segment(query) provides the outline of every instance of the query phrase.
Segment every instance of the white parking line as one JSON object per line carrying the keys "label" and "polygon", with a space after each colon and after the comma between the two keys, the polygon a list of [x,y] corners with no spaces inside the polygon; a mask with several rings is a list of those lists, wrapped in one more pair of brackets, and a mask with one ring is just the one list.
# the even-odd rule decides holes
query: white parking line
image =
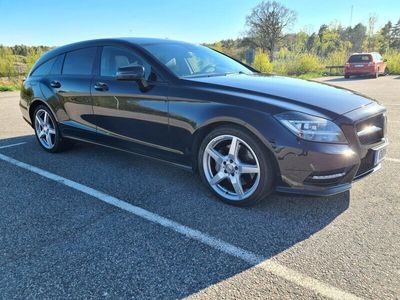
{"label": "white parking line", "polygon": [[[304,288],[311,290],[320,295],[326,297],[333,299],[360,299],[355,295],[308,276],[284,266],[276,262],[271,258],[265,258],[252,252],[246,250],[197,230],[181,224],[139,207],[130,204],[107,194],[66,178],[17,160],[0,153],[0,159],[19,167],[64,185],[91,196],[99,200],[129,212],[137,216],[170,229],[192,239],[207,245],[215,249],[242,260],[253,266],[261,268],[273,274]],[[8,147],[16,146],[19,144],[15,144]]]}
{"label": "white parking line", "polygon": [[26,144],[26,142],[21,142],[19,143],[12,144],[1,146],[0,145],[0,149],[8,148],[11,147],[18,146],[24,144]]}
{"label": "white parking line", "polygon": [[400,164],[400,159],[386,157],[385,160],[395,162],[399,162]]}

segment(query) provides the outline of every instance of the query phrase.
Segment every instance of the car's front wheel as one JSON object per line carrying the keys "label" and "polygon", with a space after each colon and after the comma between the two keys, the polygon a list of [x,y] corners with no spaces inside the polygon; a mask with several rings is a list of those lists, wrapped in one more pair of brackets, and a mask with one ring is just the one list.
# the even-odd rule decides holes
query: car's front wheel
{"label": "car's front wheel", "polygon": [[62,150],[69,144],[66,140],[62,139],[55,119],[50,110],[44,105],[39,105],[36,109],[34,113],[34,125],[35,133],[36,137],[40,144],[46,151],[54,153]]}
{"label": "car's front wheel", "polygon": [[258,139],[250,133],[240,127],[232,126],[221,126],[208,134],[201,144],[198,156],[198,166],[201,178],[218,197],[228,204],[243,206],[251,205],[267,197],[273,190],[274,176],[274,166],[270,155]]}

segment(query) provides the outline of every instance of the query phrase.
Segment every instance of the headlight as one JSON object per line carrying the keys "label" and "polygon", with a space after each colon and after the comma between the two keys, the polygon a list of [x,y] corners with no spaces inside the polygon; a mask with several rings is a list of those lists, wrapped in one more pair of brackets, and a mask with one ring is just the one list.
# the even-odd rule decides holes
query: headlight
{"label": "headlight", "polygon": [[333,143],[348,143],[341,129],[334,123],[326,119],[298,112],[286,112],[274,116],[283,124],[283,125],[300,138],[311,141]]}

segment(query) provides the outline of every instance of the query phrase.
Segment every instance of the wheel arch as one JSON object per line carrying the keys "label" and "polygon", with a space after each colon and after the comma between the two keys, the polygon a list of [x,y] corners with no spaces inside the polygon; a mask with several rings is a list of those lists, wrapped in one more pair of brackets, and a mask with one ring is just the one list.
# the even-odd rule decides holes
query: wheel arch
{"label": "wheel arch", "polygon": [[36,99],[35,99],[30,103],[28,111],[31,122],[31,126],[34,127],[34,113],[37,107],[41,105],[45,105],[51,112],[57,123],[58,121],[56,114],[51,106],[45,101],[42,99],[38,98]]}
{"label": "wheel arch", "polygon": [[270,157],[274,165],[276,172],[276,176],[279,177],[280,173],[279,165],[275,156],[272,144],[254,127],[250,124],[247,123],[242,120],[234,118],[219,118],[213,119],[205,123],[194,132],[193,137],[191,149],[192,157],[192,167],[194,172],[198,172],[198,153],[201,144],[203,140],[210,132],[219,127],[224,126],[229,126],[229,125],[238,127],[246,131],[255,138],[259,140],[264,148],[266,152]]}

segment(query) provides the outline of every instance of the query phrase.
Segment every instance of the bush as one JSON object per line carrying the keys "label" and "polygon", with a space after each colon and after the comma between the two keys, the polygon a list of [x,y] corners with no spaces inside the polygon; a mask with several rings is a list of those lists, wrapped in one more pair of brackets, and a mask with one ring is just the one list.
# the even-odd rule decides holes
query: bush
{"label": "bush", "polygon": [[272,64],[273,64],[273,71],[275,74],[282,75],[288,75],[287,70],[287,66],[288,62],[285,60],[274,60]]}
{"label": "bush", "polygon": [[331,53],[324,59],[325,66],[344,66],[349,56],[349,54],[345,51],[336,51]]}
{"label": "bush", "polygon": [[263,73],[271,73],[273,68],[273,67],[269,59],[267,54],[261,50],[257,50],[256,55],[255,53],[254,61],[252,67],[259,71]]}
{"label": "bush", "polygon": [[288,73],[290,75],[300,75],[308,73],[321,73],[324,68],[324,67],[322,63],[319,58],[315,55],[306,53],[307,54],[303,54],[299,55],[297,59],[295,59],[291,65],[288,65],[292,68],[289,68]]}
{"label": "bush", "polygon": [[389,70],[390,74],[400,74],[400,52],[398,51],[390,51],[384,55],[384,58],[387,59],[387,66]]}

